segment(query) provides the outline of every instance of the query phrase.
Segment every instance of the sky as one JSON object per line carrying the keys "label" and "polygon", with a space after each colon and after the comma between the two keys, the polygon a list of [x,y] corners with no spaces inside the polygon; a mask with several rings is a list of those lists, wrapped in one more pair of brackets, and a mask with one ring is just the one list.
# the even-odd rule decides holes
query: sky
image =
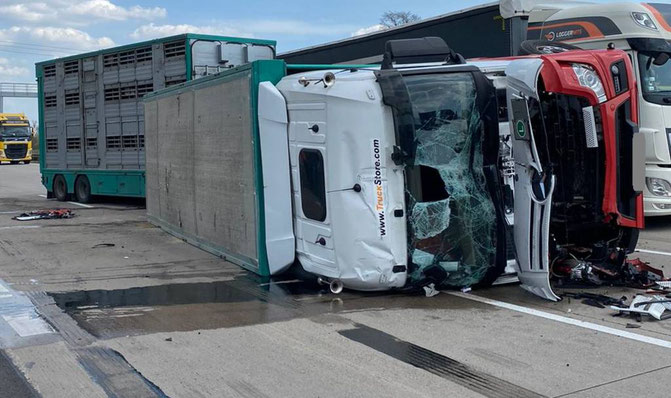
{"label": "sky", "polygon": [[[165,36],[188,32],[268,39],[276,40],[278,53],[348,37],[377,29],[381,14],[387,11],[409,11],[423,18],[427,18],[461,9],[491,2],[480,0],[415,0],[411,1],[389,0],[348,0],[326,1],[293,0],[197,1],[170,0],[0,0],[0,82],[35,82],[34,63],[40,61]],[[25,112],[32,121],[37,119],[37,99],[20,99],[4,98],[4,112]]]}

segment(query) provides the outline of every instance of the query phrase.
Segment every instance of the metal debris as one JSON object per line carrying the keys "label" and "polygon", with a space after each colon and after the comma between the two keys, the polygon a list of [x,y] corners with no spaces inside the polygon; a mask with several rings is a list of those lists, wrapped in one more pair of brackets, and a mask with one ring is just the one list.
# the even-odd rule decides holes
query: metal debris
{"label": "metal debris", "polygon": [[[668,299],[663,296],[654,295],[652,296],[636,295],[628,307],[624,306],[618,306],[614,305],[609,307],[622,313],[627,313],[631,315],[647,315],[659,320],[671,318],[671,299]],[[668,309],[670,311],[665,314]]]}
{"label": "metal debris", "polygon": [[25,221],[45,219],[63,219],[75,217],[75,213],[70,209],[45,209],[43,210],[36,210],[25,213],[23,213],[17,216],[11,218],[18,221]]}

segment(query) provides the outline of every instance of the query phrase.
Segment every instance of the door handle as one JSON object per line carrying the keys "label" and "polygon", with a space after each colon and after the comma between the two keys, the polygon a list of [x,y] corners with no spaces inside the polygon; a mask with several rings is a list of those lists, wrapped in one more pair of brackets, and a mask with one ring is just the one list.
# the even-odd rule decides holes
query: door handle
{"label": "door handle", "polygon": [[326,244],[326,241],[324,237],[320,237],[315,243],[317,243],[323,246],[327,245]]}

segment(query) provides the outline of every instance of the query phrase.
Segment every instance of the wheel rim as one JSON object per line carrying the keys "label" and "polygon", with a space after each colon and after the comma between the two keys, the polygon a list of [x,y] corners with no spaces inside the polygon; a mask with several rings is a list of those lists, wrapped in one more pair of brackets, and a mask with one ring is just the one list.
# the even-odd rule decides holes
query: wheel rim
{"label": "wheel rim", "polygon": [[62,195],[59,195],[65,193],[65,183],[63,179],[62,178],[58,178],[56,182],[55,193],[60,196]]}
{"label": "wheel rim", "polygon": [[87,180],[82,178],[82,179],[78,180],[78,197],[81,198],[86,198],[88,195],[89,189],[89,185]]}

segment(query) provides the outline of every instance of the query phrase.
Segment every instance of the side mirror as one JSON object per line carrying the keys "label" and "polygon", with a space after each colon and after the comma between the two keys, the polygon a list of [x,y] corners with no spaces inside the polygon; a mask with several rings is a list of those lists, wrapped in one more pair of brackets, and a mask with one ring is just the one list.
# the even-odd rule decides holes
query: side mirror
{"label": "side mirror", "polygon": [[659,66],[663,65],[668,61],[670,57],[669,53],[661,52],[655,57],[653,63],[655,64],[653,65]]}

